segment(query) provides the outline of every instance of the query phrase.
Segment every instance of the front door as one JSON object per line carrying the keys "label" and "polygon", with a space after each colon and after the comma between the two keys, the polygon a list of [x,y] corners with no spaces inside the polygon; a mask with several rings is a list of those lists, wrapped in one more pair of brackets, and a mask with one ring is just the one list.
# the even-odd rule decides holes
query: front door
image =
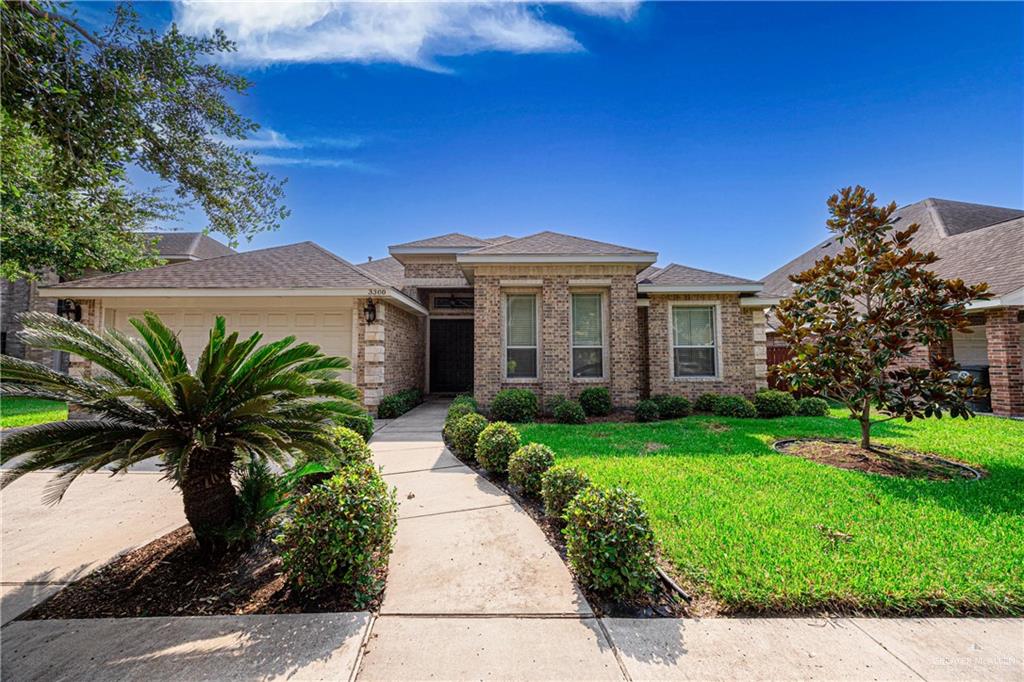
{"label": "front door", "polygon": [[473,362],[474,328],[472,319],[438,319],[430,319],[430,349],[429,353],[430,373],[430,392],[435,393],[451,393],[472,391],[473,382]]}

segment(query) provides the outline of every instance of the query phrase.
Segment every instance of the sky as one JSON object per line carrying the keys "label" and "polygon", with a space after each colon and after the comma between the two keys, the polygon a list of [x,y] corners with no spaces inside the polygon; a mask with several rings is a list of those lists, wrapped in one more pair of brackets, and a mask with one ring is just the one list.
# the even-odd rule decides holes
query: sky
{"label": "sky", "polygon": [[[275,175],[288,178],[285,201],[292,214],[276,232],[257,235],[243,250],[311,239],[354,263],[387,255],[387,245],[454,231],[480,236],[524,235],[548,229],[660,252],[659,260],[759,279],[825,237],[826,198],[838,188],[859,183],[900,206],[929,197],[1024,207],[1024,3],[777,3],[375,4],[182,3],[143,5],[146,21],[201,34],[220,26],[239,46],[224,65],[247,76],[254,85],[235,105],[264,128],[244,145]],[[201,213],[190,212],[177,228],[205,228]],[[101,5],[78,5],[86,19],[95,18]]]}

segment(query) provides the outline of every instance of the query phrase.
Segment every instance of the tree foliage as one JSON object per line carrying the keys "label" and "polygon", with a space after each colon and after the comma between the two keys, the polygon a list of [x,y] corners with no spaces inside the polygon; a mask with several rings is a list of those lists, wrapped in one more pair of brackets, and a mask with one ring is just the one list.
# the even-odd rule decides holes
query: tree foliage
{"label": "tree foliage", "polygon": [[969,418],[973,414],[964,399],[972,388],[969,379],[954,379],[950,372],[957,367],[951,358],[935,356],[930,367],[909,366],[908,360],[917,346],[928,348],[957,330],[969,331],[965,307],[970,301],[988,298],[986,284],[968,285],[958,279],[942,279],[929,268],[939,259],[934,253],[915,250],[911,243],[920,226],[913,223],[899,230],[895,203],[876,207],[874,194],[859,186],[842,190],[828,199],[829,217],[827,225],[843,249],[834,256],[824,256],[808,270],[790,277],[797,288],[774,309],[779,322],[778,333],[792,348],[792,357],[778,367],[778,373],[796,390],[827,396],[844,404],[861,424],[861,447],[869,448],[873,408],[886,416],[882,419],[940,417],[945,410],[955,417]]}
{"label": "tree foliage", "polygon": [[[264,230],[275,229],[288,213],[281,204],[283,184],[257,168],[251,156],[229,144],[253,133],[259,126],[236,112],[227,97],[246,93],[249,83],[214,63],[215,56],[235,49],[221,31],[200,38],[183,34],[173,25],[163,34],[143,26],[130,4],[117,4],[109,24],[95,35],[76,21],[74,9],[65,3],[0,1],[3,94],[0,133],[2,137],[0,191],[3,262],[0,275],[13,279],[48,268],[72,277],[89,268],[112,271],[143,267],[154,263],[155,249],[137,233],[154,220],[172,218],[185,206],[199,206],[209,221],[208,229],[225,235],[233,242]],[[139,189],[128,178],[130,168],[146,173],[173,187],[173,197],[167,197],[161,188]]]}

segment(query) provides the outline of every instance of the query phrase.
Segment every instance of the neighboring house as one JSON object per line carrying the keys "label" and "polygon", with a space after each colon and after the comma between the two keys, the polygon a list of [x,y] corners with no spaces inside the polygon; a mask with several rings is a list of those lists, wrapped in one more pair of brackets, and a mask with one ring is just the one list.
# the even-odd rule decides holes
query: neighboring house
{"label": "neighboring house", "polygon": [[[22,279],[14,281],[4,280],[0,284],[0,310],[2,317],[0,324],[0,353],[20,358],[32,360],[61,371],[66,371],[67,355],[24,346],[18,335],[21,326],[17,319],[20,314],[29,311],[58,312],[58,299],[39,296],[39,288],[51,286],[62,281],[54,272],[46,272],[34,281]],[[141,235],[148,239],[158,238],[157,249],[160,258],[168,263],[191,261],[235,253],[233,249],[201,232],[146,232]]]}
{"label": "neighboring house", "polygon": [[[987,282],[992,294],[992,300],[975,302],[969,306],[972,333],[955,332],[947,343],[930,349],[921,348],[913,361],[923,365],[934,354],[952,357],[964,368],[972,368],[991,388],[991,412],[1005,416],[1024,416],[1024,366],[1021,361],[1024,344],[1024,210],[929,198],[901,208],[896,212],[901,227],[916,222],[921,226],[913,242],[915,249],[935,252],[941,259],[934,266],[935,272],[945,278],[959,278],[970,284]],[[808,269],[822,256],[835,254],[842,248],[834,238],[830,238],[765,277],[764,297],[785,297],[794,287],[787,277]],[[784,343],[771,332],[772,321],[769,317],[768,344],[772,359],[784,357]]]}
{"label": "neighboring house", "polygon": [[[187,355],[195,361],[215,315],[225,315],[230,328],[246,333],[261,330],[268,340],[293,334],[353,361],[346,378],[360,387],[366,407],[374,412],[382,397],[413,386],[434,393],[472,391],[485,407],[499,390],[510,387],[530,388],[546,401],[557,395],[576,396],[587,386],[609,387],[616,407],[630,408],[642,397],[663,392],[694,397],[707,391],[752,394],[766,383],[764,309],[769,302],[758,297],[762,283],[677,265],[655,268],[657,253],[550,232],[519,238],[501,237],[485,239],[455,233],[389,247],[390,257],[354,265],[312,243],[306,242],[129,273],[100,276],[45,288],[45,295],[79,301],[87,324],[127,329],[127,319],[152,309],[178,331]],[[73,359],[73,372],[89,373],[88,364]]]}

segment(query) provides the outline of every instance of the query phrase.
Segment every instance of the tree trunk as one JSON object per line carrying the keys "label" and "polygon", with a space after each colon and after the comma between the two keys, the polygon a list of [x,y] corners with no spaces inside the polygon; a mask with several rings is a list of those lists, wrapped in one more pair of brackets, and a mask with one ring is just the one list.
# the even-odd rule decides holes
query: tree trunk
{"label": "tree trunk", "polygon": [[194,532],[202,553],[211,557],[223,551],[227,545],[226,530],[234,523],[237,512],[237,496],[231,477],[231,459],[219,453],[194,452],[181,483],[185,515]]}
{"label": "tree trunk", "polygon": [[871,426],[870,413],[871,406],[869,401],[865,400],[861,412],[859,419],[861,428],[861,441],[860,445],[862,449],[869,450],[870,448],[870,430]]}

